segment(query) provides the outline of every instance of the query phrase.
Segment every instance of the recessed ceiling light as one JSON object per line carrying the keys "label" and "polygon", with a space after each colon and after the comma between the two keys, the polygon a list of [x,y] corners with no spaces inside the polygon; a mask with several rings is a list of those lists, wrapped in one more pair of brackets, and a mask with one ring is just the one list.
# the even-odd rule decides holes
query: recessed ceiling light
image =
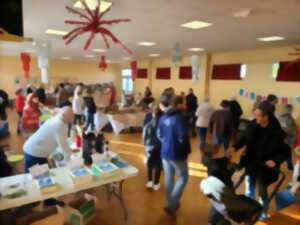
{"label": "recessed ceiling light", "polygon": [[257,38],[258,41],[266,42],[279,41],[283,40],[286,38],[279,36],[271,36],[267,37]]}
{"label": "recessed ceiling light", "polygon": [[204,48],[188,48],[189,51],[196,52],[204,51]]}
{"label": "recessed ceiling light", "polygon": [[106,52],[106,50],[104,49],[92,49],[92,51],[97,52]]}
{"label": "recessed ceiling light", "polygon": [[[112,5],[112,3],[107,1],[101,1],[100,8],[100,12],[103,12],[110,8]],[[85,1],[89,7],[90,9],[95,10],[98,4],[98,0],[85,0]],[[80,0],[79,1],[75,1],[77,2],[73,5],[73,7],[83,9],[84,7],[81,2]]]}
{"label": "recessed ceiling light", "polygon": [[195,20],[197,21],[193,21],[180,25],[183,27],[191,29],[200,29],[208,27],[214,25],[211,23],[200,21]]}
{"label": "recessed ceiling light", "polygon": [[161,54],[157,54],[154,53],[152,54],[147,55],[150,57],[159,57],[160,55]]}
{"label": "recessed ceiling light", "polygon": [[44,32],[47,34],[57,35],[62,36],[66,35],[68,32],[60,30],[50,29],[48,29]]}
{"label": "recessed ceiling light", "polygon": [[138,42],[137,45],[144,46],[153,46],[157,44],[154,42],[150,42],[144,41],[142,42]]}
{"label": "recessed ceiling light", "polygon": [[73,58],[66,56],[65,57],[61,57],[62,60],[71,60]]}
{"label": "recessed ceiling light", "polygon": [[131,59],[130,57],[124,57],[123,60],[128,61],[132,60]]}
{"label": "recessed ceiling light", "polygon": [[28,49],[26,50],[25,51],[25,52],[30,53],[34,53],[36,51],[32,49]]}
{"label": "recessed ceiling light", "polygon": [[96,56],[92,54],[85,55],[86,58],[92,58],[96,57]]}
{"label": "recessed ceiling light", "polygon": [[235,13],[234,12],[234,17],[239,18],[248,18],[252,12],[251,9],[245,9],[240,11],[239,11]]}

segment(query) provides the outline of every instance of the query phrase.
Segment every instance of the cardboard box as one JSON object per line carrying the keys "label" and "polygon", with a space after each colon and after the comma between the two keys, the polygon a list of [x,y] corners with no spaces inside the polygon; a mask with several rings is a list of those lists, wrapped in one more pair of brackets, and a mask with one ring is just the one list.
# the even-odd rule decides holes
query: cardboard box
{"label": "cardboard box", "polygon": [[58,206],[60,212],[62,212],[64,216],[64,219],[67,224],[74,225],[85,225],[87,224],[95,217],[96,209],[97,198],[94,196],[88,194],[84,194],[84,196],[70,203],[66,206],[62,208]]}

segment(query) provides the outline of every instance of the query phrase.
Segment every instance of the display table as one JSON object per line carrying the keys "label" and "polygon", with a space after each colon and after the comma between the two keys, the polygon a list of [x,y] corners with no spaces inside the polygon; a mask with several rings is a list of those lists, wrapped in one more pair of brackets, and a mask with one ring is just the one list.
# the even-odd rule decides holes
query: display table
{"label": "display table", "polygon": [[[23,189],[27,190],[27,195],[13,199],[9,199],[3,198],[0,199],[0,211],[17,207],[36,202],[42,201],[51,198],[55,198],[74,193],[102,186],[106,186],[107,190],[109,190],[110,195],[114,195],[119,199],[124,212],[125,219],[127,219],[127,210],[124,203],[122,193],[122,188],[123,182],[130,178],[138,175],[138,169],[132,166],[127,166],[129,167],[123,169],[119,169],[116,173],[109,177],[95,177],[93,181],[89,183],[79,187],[75,187],[73,182],[69,174],[68,169],[64,167],[60,168],[56,168],[51,170],[51,174],[53,175],[53,179],[57,182],[60,187],[58,191],[50,194],[45,195],[41,194],[40,190],[37,185],[35,181],[32,179],[30,174],[24,174],[3,178],[0,179],[0,190],[2,194],[4,188],[13,184],[20,183]],[[119,186],[119,190],[116,190],[115,186]]]}
{"label": "display table", "polygon": [[112,114],[108,114],[108,118],[110,123],[111,123],[113,130],[116,134],[118,134],[125,129],[127,129],[133,127],[143,127],[143,125],[145,114],[144,112],[136,112],[134,113],[130,113]]}

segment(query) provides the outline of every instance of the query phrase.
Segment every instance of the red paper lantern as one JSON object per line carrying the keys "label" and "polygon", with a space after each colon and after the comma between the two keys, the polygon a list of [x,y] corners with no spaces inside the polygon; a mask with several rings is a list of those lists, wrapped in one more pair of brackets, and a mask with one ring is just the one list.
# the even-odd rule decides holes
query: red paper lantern
{"label": "red paper lantern", "polygon": [[101,71],[105,71],[107,67],[107,65],[106,61],[105,56],[101,56],[100,59],[99,64],[99,68],[103,70]]}
{"label": "red paper lantern", "polygon": [[135,81],[137,76],[137,61],[133,61],[130,63],[132,74],[132,80]]}
{"label": "red paper lantern", "polygon": [[22,62],[22,68],[24,73],[24,77],[27,81],[29,79],[30,63],[31,59],[29,54],[27,53],[23,53],[25,52],[21,53],[20,57]]}

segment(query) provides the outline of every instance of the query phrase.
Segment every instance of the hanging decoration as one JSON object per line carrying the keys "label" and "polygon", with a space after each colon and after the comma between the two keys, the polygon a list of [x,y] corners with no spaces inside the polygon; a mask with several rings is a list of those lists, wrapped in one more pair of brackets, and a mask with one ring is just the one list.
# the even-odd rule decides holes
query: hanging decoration
{"label": "hanging decoration", "polygon": [[21,60],[22,64],[22,68],[24,73],[24,77],[26,81],[27,80],[29,79],[30,63],[31,59],[29,54],[24,52],[23,51],[20,55]]}
{"label": "hanging decoration", "polygon": [[[244,97],[252,101],[265,101],[267,98],[268,97],[264,95],[260,95],[254,92],[250,92],[242,88],[239,91],[239,95],[242,97]],[[293,97],[281,96],[283,97],[278,97],[279,101],[279,104],[285,105],[286,104],[300,103],[300,96]]]}
{"label": "hanging decoration", "polygon": [[199,80],[199,74],[200,70],[199,57],[198,55],[194,55],[191,57],[192,65],[192,80],[195,82]]}
{"label": "hanging decoration", "polygon": [[76,25],[78,26],[72,30],[67,34],[63,38],[68,46],[71,42],[80,35],[85,33],[89,33],[89,37],[84,46],[84,50],[88,50],[90,46],[97,33],[101,36],[104,41],[106,48],[110,49],[110,45],[108,39],[109,38],[116,44],[118,44],[122,46],[124,50],[131,54],[133,52],[123,44],[107,27],[116,24],[130,22],[130,19],[121,19],[105,20],[103,19],[104,15],[110,11],[111,7],[104,12],[100,12],[101,1],[98,0],[98,4],[94,10],[91,9],[84,0],[80,0],[84,8],[85,12],[80,11],[68,6],[66,8],[68,12],[78,15],[82,20],[65,20],[65,24]]}
{"label": "hanging decoration", "polygon": [[178,66],[180,62],[182,57],[181,52],[180,45],[179,43],[175,43],[175,44],[172,50],[171,55],[171,61],[173,65],[177,67]]}
{"label": "hanging decoration", "polygon": [[132,80],[135,81],[137,76],[137,61],[131,61],[130,64],[131,69],[132,73]]}
{"label": "hanging decoration", "polygon": [[49,83],[48,72],[48,67],[49,65],[48,58],[44,56],[38,56],[38,65],[41,71],[41,79],[42,83],[47,84]]}
{"label": "hanging decoration", "polygon": [[35,45],[35,49],[38,57],[38,65],[41,71],[41,82],[48,85],[49,81],[48,69],[49,65],[49,57],[51,50],[51,42],[48,40],[36,39],[33,44],[34,47]]}
{"label": "hanging decoration", "polygon": [[102,71],[105,71],[107,67],[106,59],[105,56],[101,56],[100,59],[98,66]]}

